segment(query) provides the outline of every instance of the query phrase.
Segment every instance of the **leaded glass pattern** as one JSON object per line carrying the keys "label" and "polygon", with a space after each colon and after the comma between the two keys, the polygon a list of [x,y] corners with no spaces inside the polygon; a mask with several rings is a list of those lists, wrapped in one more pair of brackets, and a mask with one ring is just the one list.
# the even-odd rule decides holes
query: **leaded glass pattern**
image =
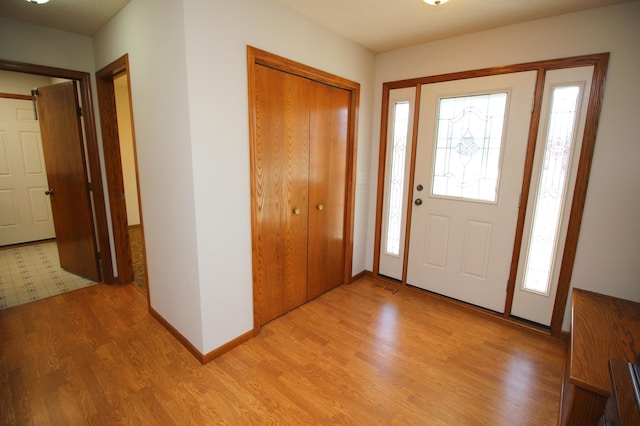
{"label": "leaded glass pattern", "polygon": [[389,191],[389,204],[386,241],[385,248],[386,254],[399,255],[403,207],[403,197],[405,173],[405,164],[410,106],[409,102],[397,102],[394,109],[393,126],[393,142],[391,158],[391,167]]}
{"label": "leaded glass pattern", "polygon": [[557,86],[553,91],[541,174],[537,192],[527,258],[523,289],[544,294],[549,294],[550,282],[556,250],[557,242],[567,190],[567,179],[570,168],[572,151],[575,140],[575,130],[580,86]]}
{"label": "leaded glass pattern", "polygon": [[497,202],[497,197],[502,143],[507,101],[507,92],[492,93],[440,99],[437,126],[432,185],[432,195],[488,202]]}

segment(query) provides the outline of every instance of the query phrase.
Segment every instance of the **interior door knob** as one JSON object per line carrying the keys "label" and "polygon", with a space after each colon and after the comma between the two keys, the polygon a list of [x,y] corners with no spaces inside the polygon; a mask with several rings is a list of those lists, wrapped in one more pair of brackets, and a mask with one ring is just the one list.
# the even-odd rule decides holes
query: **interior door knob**
{"label": "interior door knob", "polygon": [[323,204],[318,204],[317,207],[318,210],[320,211],[324,210],[324,208]]}
{"label": "interior door knob", "polygon": [[49,195],[49,196],[54,194],[54,190],[52,189],[47,190],[45,191],[45,195]]}
{"label": "interior door knob", "polygon": [[297,208],[293,210],[293,212],[295,215],[299,215],[301,214],[301,210]]}

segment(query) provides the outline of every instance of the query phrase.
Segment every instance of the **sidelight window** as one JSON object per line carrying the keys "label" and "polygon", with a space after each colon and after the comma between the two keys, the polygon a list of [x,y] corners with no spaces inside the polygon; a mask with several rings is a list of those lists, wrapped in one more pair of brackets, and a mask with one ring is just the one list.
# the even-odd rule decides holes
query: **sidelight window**
{"label": "sidelight window", "polygon": [[400,244],[402,228],[403,206],[403,196],[405,184],[405,167],[410,107],[409,102],[397,102],[394,109],[393,124],[393,141],[391,157],[391,172],[389,190],[389,206],[387,222],[387,235],[385,247],[385,253],[397,256],[400,252]]}
{"label": "sidelight window", "polygon": [[568,191],[567,186],[568,176],[575,139],[578,106],[580,97],[581,87],[576,85],[554,87],[552,94],[551,106],[547,129],[542,168],[536,195],[532,227],[531,227],[523,287],[526,290],[548,295],[560,226]]}

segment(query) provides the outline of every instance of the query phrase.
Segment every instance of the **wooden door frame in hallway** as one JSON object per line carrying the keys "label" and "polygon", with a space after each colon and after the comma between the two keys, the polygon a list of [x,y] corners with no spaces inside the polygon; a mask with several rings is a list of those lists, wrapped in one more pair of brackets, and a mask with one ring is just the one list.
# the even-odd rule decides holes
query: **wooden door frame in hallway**
{"label": "wooden door frame in hallway", "polygon": [[[107,183],[114,240],[114,247],[118,272],[117,283],[122,284],[132,282],[134,278],[128,226],[126,201],[123,196],[125,192],[122,161],[121,157],[120,138],[118,125],[114,79],[126,74],[128,91],[127,95],[130,108],[135,172],[137,193],[140,218],[140,227],[142,238],[142,256],[145,270],[146,272],[146,251],[144,241],[144,226],[141,212],[142,208],[140,194],[133,114],[132,112],[128,55],[126,54],[96,72],[96,81],[105,165],[107,172]],[[148,302],[149,296],[148,276],[145,272],[145,284]]]}
{"label": "wooden door frame in hallway", "polygon": [[99,263],[101,271],[102,280],[106,283],[112,283],[114,279],[114,274],[109,240],[104,192],[100,163],[100,159],[91,89],[91,78],[89,73],[78,71],[0,59],[0,70],[65,79],[77,81],[80,89],[80,101],[83,112],[82,118],[84,123],[85,141],[87,152],[87,158],[93,196],[93,205],[98,244],[100,255]]}

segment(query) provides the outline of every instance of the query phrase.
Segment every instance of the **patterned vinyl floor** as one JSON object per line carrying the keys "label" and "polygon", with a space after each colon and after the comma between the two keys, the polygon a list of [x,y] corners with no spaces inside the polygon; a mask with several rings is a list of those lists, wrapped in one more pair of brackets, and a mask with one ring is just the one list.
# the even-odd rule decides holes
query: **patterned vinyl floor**
{"label": "patterned vinyl floor", "polygon": [[0,249],[0,309],[3,309],[45,298],[94,284],[94,282],[67,272],[61,269],[55,241],[45,243]]}

